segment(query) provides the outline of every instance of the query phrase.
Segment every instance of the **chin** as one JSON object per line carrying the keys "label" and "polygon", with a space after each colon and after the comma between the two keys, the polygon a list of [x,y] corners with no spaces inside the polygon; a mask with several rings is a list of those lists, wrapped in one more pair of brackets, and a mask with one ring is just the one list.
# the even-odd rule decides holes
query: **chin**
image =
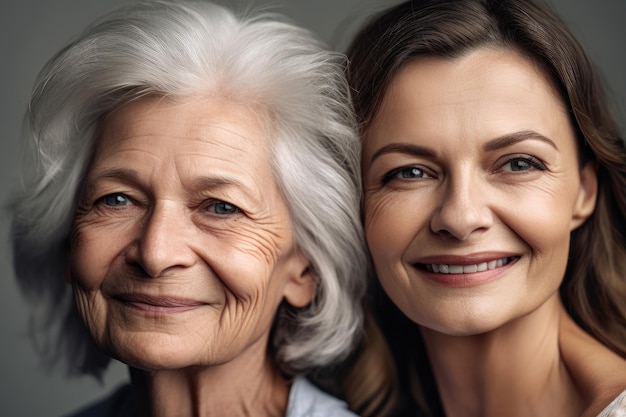
{"label": "chin", "polygon": [[147,371],[159,371],[176,370],[199,366],[207,366],[211,365],[210,361],[203,361],[179,351],[177,352],[160,352],[152,354],[142,355],[134,354],[120,354],[115,358],[131,367]]}
{"label": "chin", "polygon": [[465,323],[464,324],[440,326],[436,328],[431,327],[430,330],[450,336],[459,337],[463,337],[474,336],[487,333],[497,328],[497,326],[492,326],[484,324],[474,323],[469,324]]}
{"label": "chin", "polygon": [[[170,370],[181,369],[195,366],[208,365],[212,362],[208,357],[208,349],[205,342],[201,347],[191,341],[178,339],[174,336],[164,335],[133,335],[132,340],[121,343],[124,339],[117,339],[116,343],[110,344],[107,353],[112,357],[129,366],[148,371]],[[199,352],[203,352],[203,357],[200,357]]]}
{"label": "chin", "polygon": [[479,335],[493,331],[503,326],[510,321],[498,314],[477,314],[467,313],[462,317],[431,317],[427,319],[416,321],[422,328],[432,331],[450,336],[457,336],[462,337]]}

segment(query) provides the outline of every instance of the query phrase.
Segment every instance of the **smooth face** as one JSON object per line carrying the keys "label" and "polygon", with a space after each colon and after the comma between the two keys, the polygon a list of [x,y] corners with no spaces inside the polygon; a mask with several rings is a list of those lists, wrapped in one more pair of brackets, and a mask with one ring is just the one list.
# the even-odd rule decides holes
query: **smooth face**
{"label": "smooth face", "polygon": [[268,336],[277,308],[283,299],[295,306],[305,306],[313,297],[313,287],[307,275],[302,275],[308,263],[295,247],[288,209],[271,171],[269,132],[253,110],[224,100],[193,98],[181,102],[151,98],[133,102],[112,113],[103,124],[86,178],[75,221],[70,258],[70,275],[80,313],[97,345],[122,361],[138,368],[156,370],[221,364],[243,355],[264,355]]}
{"label": "smooth face", "polygon": [[418,324],[446,334],[467,335],[490,331],[535,310],[556,292],[563,278],[568,254],[570,232],[589,216],[595,205],[596,177],[592,166],[580,167],[577,160],[575,137],[563,104],[546,77],[527,59],[513,52],[499,49],[480,49],[454,60],[435,58],[420,59],[406,65],[390,84],[380,111],[366,134],[363,157],[366,236],[378,276],[385,290],[404,313]]}

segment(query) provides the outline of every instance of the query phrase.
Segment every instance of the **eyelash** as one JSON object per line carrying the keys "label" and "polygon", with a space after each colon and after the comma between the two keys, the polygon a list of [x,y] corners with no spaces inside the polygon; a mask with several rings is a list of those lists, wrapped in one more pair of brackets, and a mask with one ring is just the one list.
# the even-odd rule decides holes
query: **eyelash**
{"label": "eyelash", "polygon": [[[102,196],[96,200],[96,205],[101,205],[111,209],[118,209],[134,205],[136,204],[131,198],[123,193],[113,193]],[[220,216],[227,216],[242,213],[241,209],[233,204],[222,200],[215,200],[211,199],[204,206],[204,210],[213,214]],[[227,212],[218,212],[220,204]],[[114,201],[124,203],[119,205],[115,204]]]}
{"label": "eyelash", "polygon": [[[205,211],[209,211],[213,214],[220,216],[225,216],[238,214],[242,213],[242,210],[234,204],[221,200],[209,200],[205,207],[204,206]],[[218,213],[211,209],[216,207],[217,205],[221,205],[228,206],[232,211],[225,213]]]}
{"label": "eyelash", "polygon": [[516,171],[511,169],[512,172],[522,172],[531,170],[536,169],[544,172],[547,168],[543,162],[537,158],[529,155],[513,155],[506,157],[505,161],[500,167],[500,169],[504,168],[507,165],[513,163],[511,162],[520,161],[529,164],[529,169],[524,169]]}
{"label": "eyelash", "polygon": [[[131,205],[135,205],[132,199],[126,195],[122,193],[112,193],[103,196],[99,198],[95,201],[96,205],[103,205],[107,207],[115,209],[115,208],[124,207]],[[111,204],[107,203],[107,199],[114,198],[119,202],[120,197],[126,200],[126,204],[121,205]]]}
{"label": "eyelash", "polygon": [[[426,170],[418,166],[410,165],[412,166],[406,166],[397,168],[389,172],[384,175],[381,182],[384,185],[395,179],[406,180],[416,179],[423,178],[432,178],[433,176],[427,173]],[[405,172],[411,170],[419,170],[419,176],[407,177],[402,178],[398,178],[398,175],[405,171]]]}
{"label": "eyelash", "polygon": [[[381,182],[383,186],[396,179],[403,180],[407,180],[427,178],[433,178],[434,176],[429,174],[426,170],[418,166],[412,165],[408,166],[405,166],[394,169],[383,176]],[[544,171],[547,169],[546,165],[538,158],[528,155],[510,155],[512,156],[507,156],[505,162],[500,165],[498,169],[502,169],[507,165],[517,161],[528,164],[527,169],[513,170],[511,166],[510,172],[526,172],[534,169]],[[410,170],[415,170],[420,171],[415,176],[400,178],[397,175]]]}

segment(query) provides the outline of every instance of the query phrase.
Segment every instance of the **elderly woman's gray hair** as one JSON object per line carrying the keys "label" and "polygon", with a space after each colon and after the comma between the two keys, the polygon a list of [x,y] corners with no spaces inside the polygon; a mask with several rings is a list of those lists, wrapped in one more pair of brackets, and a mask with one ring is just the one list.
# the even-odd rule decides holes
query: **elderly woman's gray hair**
{"label": "elderly woman's gray hair", "polygon": [[77,192],[88,163],[101,119],[124,103],[147,95],[177,97],[218,96],[259,108],[269,126],[273,139],[272,168],[291,212],[296,243],[310,261],[318,286],[314,301],[302,310],[282,305],[273,328],[273,355],[284,372],[292,375],[317,366],[325,366],[347,355],[361,326],[360,301],[364,293],[366,260],[359,220],[359,146],[348,97],[349,91],[342,74],[344,63],[342,56],[327,51],[306,31],[276,19],[238,17],[223,8],[207,4],[154,2],[130,6],[98,21],[48,63],[38,77],[26,117],[23,142],[37,158],[25,162],[23,191],[13,204],[12,235],[16,275],[24,293],[29,296],[45,320],[36,324],[41,352],[51,361],[67,354],[74,372],[100,375],[109,361],[91,343],[74,307],[70,286],[63,280]]}

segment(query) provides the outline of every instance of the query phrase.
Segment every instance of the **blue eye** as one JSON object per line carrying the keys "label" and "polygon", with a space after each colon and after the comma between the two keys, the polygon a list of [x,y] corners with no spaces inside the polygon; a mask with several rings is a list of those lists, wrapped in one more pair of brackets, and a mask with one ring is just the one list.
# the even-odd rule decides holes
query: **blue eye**
{"label": "blue eye", "polygon": [[503,166],[503,169],[507,170],[506,168],[508,165],[510,171],[516,172],[527,171],[535,169],[541,170],[545,170],[546,168],[545,164],[538,159],[534,157],[528,156],[518,156],[508,159]]}
{"label": "blue eye", "polygon": [[385,184],[395,179],[403,180],[404,179],[409,179],[432,178],[424,169],[416,166],[408,166],[395,169],[386,174],[383,178],[382,182]]}
{"label": "blue eye", "polygon": [[127,206],[132,204],[132,202],[126,195],[119,193],[114,193],[101,197],[97,202],[101,203],[107,206],[114,207]]}
{"label": "blue eye", "polygon": [[242,211],[237,207],[227,202],[221,201],[214,201],[207,206],[207,210],[216,214],[221,215],[227,215],[239,213]]}

